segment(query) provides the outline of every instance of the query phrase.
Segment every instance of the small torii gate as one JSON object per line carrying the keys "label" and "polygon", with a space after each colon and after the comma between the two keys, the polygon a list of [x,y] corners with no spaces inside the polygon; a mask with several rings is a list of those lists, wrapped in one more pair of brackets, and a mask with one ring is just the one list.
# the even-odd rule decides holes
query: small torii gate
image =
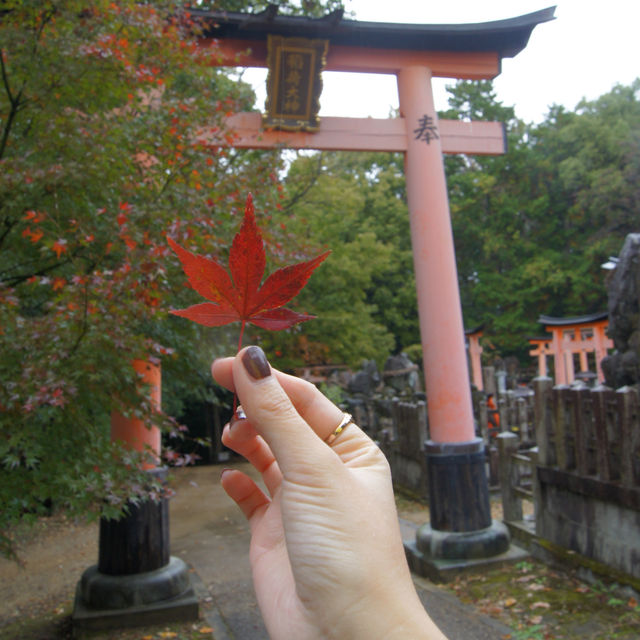
{"label": "small torii gate", "polygon": [[[530,344],[535,347],[528,353],[538,358],[538,376],[547,377],[547,365],[546,358],[550,354],[553,358],[555,385],[567,385],[573,383],[576,377],[591,373],[599,383],[604,383],[604,374],[601,367],[601,361],[614,346],[612,340],[605,334],[608,327],[608,312],[603,312],[581,316],[560,318],[543,315],[538,320],[552,336],[529,339]],[[588,353],[594,353],[596,372],[589,372]],[[575,353],[579,358],[579,372],[576,376],[574,358]]]}
{"label": "small torii gate", "polygon": [[[432,78],[491,79],[500,74],[502,57],[513,57],[523,49],[536,25],[553,19],[555,6],[516,18],[477,24],[421,25],[345,21],[341,9],[319,19],[278,14],[278,5],[270,5],[265,11],[255,14],[191,9],[190,14],[203,25],[202,46],[217,46],[220,66],[270,67],[268,84],[280,82],[287,91],[287,74],[297,74],[305,65],[331,71],[396,74],[401,117],[390,119],[354,118],[320,118],[308,112],[309,126],[296,126],[295,117],[281,117],[287,97],[268,96],[271,124],[263,127],[260,113],[238,113],[228,119],[234,138],[231,143],[212,130],[207,137],[212,145],[231,145],[235,147],[404,152],[405,168],[428,407],[430,441],[426,445],[429,473],[431,525],[417,541],[423,555],[436,558],[467,557],[458,535],[466,536],[468,548],[484,557],[505,551],[504,533],[470,537],[468,533],[492,527],[484,462],[484,445],[475,433],[460,298],[442,153],[499,154],[506,152],[503,123],[438,120],[431,85]],[[289,100],[293,112],[298,108],[294,79],[291,75]],[[322,81],[305,91],[317,104]],[[299,56],[305,38],[310,47],[307,58]],[[294,55],[287,68],[285,58]]]}

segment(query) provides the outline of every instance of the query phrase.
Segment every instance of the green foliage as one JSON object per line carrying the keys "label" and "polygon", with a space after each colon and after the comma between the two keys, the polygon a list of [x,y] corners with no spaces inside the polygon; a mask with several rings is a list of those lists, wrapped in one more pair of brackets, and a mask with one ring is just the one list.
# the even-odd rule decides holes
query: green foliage
{"label": "green foliage", "polygon": [[321,0],[300,0],[300,2],[293,3],[281,0],[276,2],[270,0],[253,2],[248,6],[247,0],[201,0],[197,5],[198,9],[211,10],[217,10],[221,9],[229,11],[236,11],[254,13],[258,13],[265,10],[269,5],[274,4],[278,5],[280,14],[297,15],[305,15],[315,17],[321,17],[332,11],[343,8],[344,3],[340,0],[328,0],[324,2]]}
{"label": "green foliage", "polygon": [[545,629],[543,625],[531,625],[525,628],[520,629],[516,631],[512,634],[512,640],[544,640],[545,636]]}
{"label": "green foliage", "polygon": [[[301,155],[291,166],[286,181],[283,205],[273,218],[284,226],[283,244],[293,243],[298,246],[329,247],[333,252],[298,297],[299,307],[319,317],[303,326],[304,335],[271,335],[264,338],[271,351],[282,353],[281,360],[284,365],[293,366],[303,361],[315,363],[336,362],[359,366],[363,359],[375,359],[381,364],[395,347],[396,338],[413,332],[417,326],[408,223],[402,198],[404,181],[397,157],[381,154],[336,154]],[[406,314],[394,304],[404,296],[412,310]]]}
{"label": "green foliage", "polygon": [[330,400],[335,404],[339,406],[345,401],[345,394],[342,387],[333,384],[321,383],[319,386],[320,391]]}

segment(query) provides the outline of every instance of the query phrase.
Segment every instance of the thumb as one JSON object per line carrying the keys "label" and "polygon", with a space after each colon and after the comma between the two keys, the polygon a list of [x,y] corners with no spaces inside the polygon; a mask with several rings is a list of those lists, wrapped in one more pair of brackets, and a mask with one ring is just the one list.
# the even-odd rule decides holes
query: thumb
{"label": "thumb", "polygon": [[337,464],[338,459],[299,414],[274,374],[262,349],[256,346],[250,346],[240,351],[233,361],[233,377],[235,388],[245,413],[258,433],[262,436],[271,449],[283,473],[287,474],[298,469],[308,474],[310,465]]}

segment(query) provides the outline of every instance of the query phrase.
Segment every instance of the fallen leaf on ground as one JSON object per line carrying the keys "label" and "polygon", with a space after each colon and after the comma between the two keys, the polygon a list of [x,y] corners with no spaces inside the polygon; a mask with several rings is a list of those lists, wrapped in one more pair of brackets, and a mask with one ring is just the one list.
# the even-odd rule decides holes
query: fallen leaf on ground
{"label": "fallen leaf on ground", "polygon": [[517,577],[516,582],[521,583],[529,582],[535,579],[537,577],[533,574],[529,574],[518,578]]}
{"label": "fallen leaf on ground", "polygon": [[499,606],[495,605],[491,605],[487,604],[488,605],[478,605],[479,611],[485,614],[492,616],[499,616],[503,612],[503,608]]}
{"label": "fallen leaf on ground", "polygon": [[551,588],[545,586],[545,585],[538,583],[533,583],[529,585],[528,584],[527,589],[530,591],[549,591],[550,589]]}

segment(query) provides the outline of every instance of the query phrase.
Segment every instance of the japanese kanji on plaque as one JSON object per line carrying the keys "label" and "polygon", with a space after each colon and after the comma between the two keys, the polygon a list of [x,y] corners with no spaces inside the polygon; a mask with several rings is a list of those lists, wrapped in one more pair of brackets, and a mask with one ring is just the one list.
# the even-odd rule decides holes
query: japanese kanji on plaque
{"label": "japanese kanji on plaque", "polygon": [[296,38],[287,38],[280,36],[269,35],[267,40],[269,73],[267,81],[267,98],[263,123],[264,128],[282,129],[292,131],[317,131],[319,127],[319,99],[322,88],[321,73],[325,65],[328,46],[328,40]]}

